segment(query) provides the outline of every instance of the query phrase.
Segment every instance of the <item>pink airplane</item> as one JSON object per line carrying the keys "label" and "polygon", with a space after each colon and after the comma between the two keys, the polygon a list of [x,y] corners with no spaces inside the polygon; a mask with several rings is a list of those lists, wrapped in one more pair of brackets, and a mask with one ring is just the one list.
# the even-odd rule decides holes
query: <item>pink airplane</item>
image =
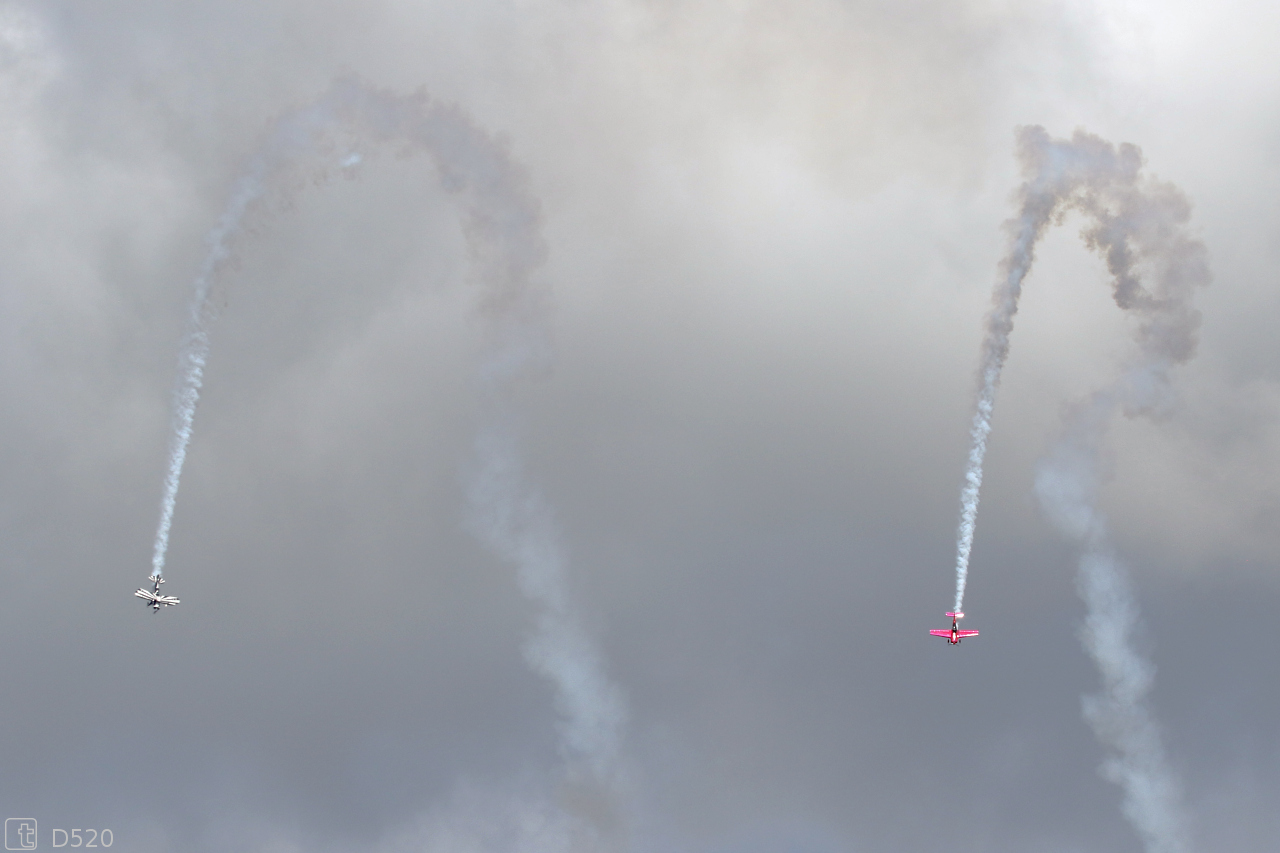
{"label": "pink airplane", "polygon": [[975,637],[979,635],[979,631],[975,630],[959,630],[957,626],[957,620],[965,615],[961,612],[959,613],[947,612],[946,615],[952,617],[952,625],[950,630],[942,629],[931,629],[929,633],[932,635],[947,638],[948,644],[957,645],[961,642],[962,638],[971,637]]}

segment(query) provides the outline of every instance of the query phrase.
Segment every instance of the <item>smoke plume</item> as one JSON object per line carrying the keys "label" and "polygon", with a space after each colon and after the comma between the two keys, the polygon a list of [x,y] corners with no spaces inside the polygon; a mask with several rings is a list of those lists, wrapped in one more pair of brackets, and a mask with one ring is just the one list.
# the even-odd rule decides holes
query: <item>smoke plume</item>
{"label": "smoke plume", "polygon": [[331,121],[331,103],[323,102],[279,119],[264,143],[234,185],[226,208],[206,240],[209,248],[195,280],[179,354],[178,375],[173,395],[172,428],[160,515],[153,551],[153,578],[163,574],[180,480],[192,434],[195,411],[199,401],[209,350],[209,325],[212,319],[211,289],[231,255],[234,242],[244,227],[247,214],[262,197],[271,178],[309,150],[317,142]]}
{"label": "smoke plume", "polygon": [[[328,179],[331,165],[350,170],[363,159],[356,146],[396,143],[425,151],[434,161],[444,189],[458,197],[475,280],[480,289],[479,308],[491,341],[479,383],[484,398],[474,474],[469,488],[474,530],[497,554],[515,565],[521,590],[537,608],[535,631],[524,652],[533,669],[553,683],[561,719],[561,745],[566,764],[559,806],[566,831],[552,836],[570,838],[572,849],[621,845],[622,831],[620,738],[626,712],[620,694],[607,678],[598,652],[577,618],[568,589],[565,561],[550,508],[538,492],[525,484],[512,391],[547,359],[542,321],[548,299],[536,273],[544,258],[538,208],[527,189],[525,176],[492,137],[475,127],[458,108],[432,101],[423,92],[401,97],[346,77],[313,105],[278,118],[234,188],[226,210],[208,238],[209,252],[196,279],[180,356],[168,469],[155,545],[154,572],[162,573],[177,494],[209,351],[210,293],[252,211],[267,193],[288,190],[291,175],[305,169],[312,184]],[[527,839],[514,846],[544,845]]]}
{"label": "smoke plume", "polygon": [[1124,144],[1118,150],[1097,137],[1078,131],[1071,140],[1052,140],[1042,127],[1021,128],[1018,135],[1018,152],[1025,179],[1016,194],[1019,216],[1004,223],[1010,238],[1009,249],[1000,266],[1002,275],[993,292],[993,304],[987,319],[978,372],[979,383],[976,408],[971,430],[971,442],[960,500],[961,508],[957,537],[955,612],[962,612],[969,562],[975,530],[987,443],[991,431],[995,397],[1009,349],[1010,338],[1024,280],[1032,267],[1036,245],[1050,224],[1061,219],[1068,208],[1081,205],[1105,186],[1134,180],[1141,166],[1141,154],[1135,146]]}
{"label": "smoke plume", "polygon": [[1174,403],[1171,370],[1194,355],[1199,316],[1190,303],[1195,290],[1210,280],[1203,246],[1188,233],[1190,206],[1178,188],[1142,174],[1142,153],[1133,145],[1114,146],[1079,130],[1070,140],[1052,140],[1041,127],[1020,130],[1017,145],[1026,180],[1019,192],[1022,212],[1009,226],[1013,237],[984,346],[978,411],[963,503],[956,608],[960,608],[994,392],[1005,360],[1020,288],[1033,260],[1034,246],[1047,226],[1074,209],[1086,217],[1082,240],[1105,259],[1112,281],[1114,302],[1134,319],[1136,348],[1118,380],[1071,409],[1060,439],[1039,466],[1035,483],[1039,500],[1051,522],[1080,547],[1079,590],[1088,610],[1081,639],[1102,675],[1102,693],[1085,699],[1084,715],[1109,753],[1104,774],[1123,788],[1123,811],[1150,853],[1184,853],[1189,847],[1178,780],[1165,755],[1159,727],[1147,703],[1155,668],[1136,650],[1133,637],[1140,621],[1127,572],[1110,543],[1106,520],[1098,505],[1099,488],[1106,478],[1105,436],[1116,412],[1158,418]]}
{"label": "smoke plume", "polygon": [[496,552],[517,566],[520,589],[539,606],[534,633],[524,650],[529,665],[557,686],[556,704],[560,717],[560,748],[566,764],[559,797],[560,804],[575,820],[569,824],[571,849],[620,850],[626,847],[630,816],[623,811],[627,780],[621,754],[621,737],[626,718],[625,705],[617,688],[606,678],[600,656],[575,614],[566,579],[566,561],[549,505],[538,491],[525,486],[513,428],[509,421],[493,420],[477,439],[477,470],[471,481],[472,523],[478,533]]}
{"label": "smoke plume", "polygon": [[1179,782],[1165,755],[1159,726],[1147,702],[1154,679],[1154,666],[1134,648],[1140,618],[1127,570],[1109,543],[1105,519],[1097,507],[1098,489],[1102,482],[1103,441],[1107,425],[1122,402],[1116,388],[1097,393],[1075,408],[1067,422],[1063,437],[1040,464],[1036,476],[1037,496],[1051,522],[1080,545],[1078,588],[1088,610],[1081,638],[1102,679],[1102,693],[1083,699],[1084,716],[1109,752],[1102,769],[1105,776],[1123,790],[1122,810],[1150,853],[1184,853],[1189,849]]}

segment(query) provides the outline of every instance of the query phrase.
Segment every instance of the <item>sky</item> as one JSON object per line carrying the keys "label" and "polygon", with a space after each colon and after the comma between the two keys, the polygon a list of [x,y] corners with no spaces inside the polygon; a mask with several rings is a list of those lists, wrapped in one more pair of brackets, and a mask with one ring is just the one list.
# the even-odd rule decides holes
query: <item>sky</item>
{"label": "sky", "polygon": [[[1280,682],[1271,627],[1280,604],[1280,281],[1279,8],[1252,0],[1173,2],[520,0],[316,2],[0,0],[0,809],[38,822],[42,850],[56,828],[107,829],[123,851],[427,851],[431,853],[1073,853],[1144,850],[1083,707],[1101,681],[1085,645],[1076,549],[1037,502],[1035,479],[1076,401],[1113,383],[1132,354],[1134,321],[1113,303],[1106,263],[1083,245],[1078,212],[1046,232],[1026,284],[995,409],[964,609],[976,638],[955,649],[928,635],[953,603],[956,528],[983,333],[1021,178],[1014,133],[1029,124],[1067,138],[1077,129],[1141,147],[1146,171],[1184,192],[1214,280],[1193,297],[1202,318],[1197,356],[1172,372],[1177,400],[1156,418],[1117,416],[1106,436],[1100,504],[1141,615],[1134,643],[1156,672],[1148,704],[1178,785],[1189,850],[1267,850],[1280,830]],[[195,282],[234,189],[291,117],[334,92],[335,80],[429,106],[501,162],[498,197],[478,191],[469,148],[381,138],[367,127],[336,131],[268,176],[211,283],[208,365],[177,501],[162,590],[182,602],[154,616],[131,594],[148,576],[170,443],[172,398]],[[513,237],[484,218],[510,201],[535,213]],[[504,240],[533,247],[516,273],[501,264]],[[530,350],[505,374],[511,327]],[[506,282],[528,299],[499,305],[485,295]]]}

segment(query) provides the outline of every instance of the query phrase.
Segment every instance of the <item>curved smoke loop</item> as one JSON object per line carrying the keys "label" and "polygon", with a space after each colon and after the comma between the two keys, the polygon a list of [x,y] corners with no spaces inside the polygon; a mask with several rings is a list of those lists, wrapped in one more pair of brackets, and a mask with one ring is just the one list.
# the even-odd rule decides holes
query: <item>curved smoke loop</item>
{"label": "curved smoke loop", "polygon": [[[153,574],[162,575],[177,495],[209,353],[210,293],[249,215],[272,187],[288,183],[288,174],[316,155],[337,156],[339,133],[369,143],[404,142],[426,151],[434,160],[444,189],[462,198],[463,226],[471,255],[473,275],[483,290],[479,305],[491,335],[489,354],[480,374],[487,407],[477,443],[477,464],[469,492],[473,529],[493,550],[516,566],[520,588],[538,607],[535,632],[524,649],[531,666],[555,685],[568,785],[579,800],[591,800],[569,819],[575,845],[590,837],[601,843],[622,833],[619,799],[623,778],[620,745],[626,710],[620,694],[606,676],[600,656],[575,615],[567,583],[565,561],[548,504],[524,479],[509,392],[546,358],[541,321],[547,299],[534,274],[544,258],[537,203],[527,193],[525,177],[500,144],[473,125],[457,107],[435,103],[422,93],[401,97],[345,77],[314,104],[276,119],[261,147],[233,187],[226,210],[208,237],[209,250],[196,278],[180,355],[167,469],[153,559]],[[343,169],[357,165],[362,157],[356,152],[336,162]],[[323,168],[312,179],[320,182],[330,174]]]}
{"label": "curved smoke loop", "polygon": [[1190,303],[1195,290],[1210,281],[1203,245],[1188,234],[1190,204],[1176,187],[1143,175],[1141,150],[1127,143],[1118,147],[1080,130],[1069,140],[1053,139],[1039,126],[1019,130],[1017,145],[1025,180],[1018,193],[1020,215],[1006,224],[1012,239],[995,292],[982,351],[978,399],[958,531],[955,611],[961,612],[995,394],[1005,360],[1022,285],[1033,264],[1035,246],[1050,224],[1060,224],[1068,211],[1083,213],[1087,224],[1081,235],[1087,246],[1103,255],[1112,276],[1115,304],[1136,318],[1137,350],[1120,379],[1075,407],[1065,424],[1063,436],[1038,467],[1035,490],[1049,520],[1080,547],[1079,588],[1088,610],[1082,640],[1102,675],[1103,693],[1084,700],[1085,715],[1099,738],[1112,751],[1103,771],[1124,790],[1123,811],[1151,853],[1181,853],[1189,849],[1178,781],[1165,756],[1158,726],[1146,702],[1155,668],[1134,649],[1133,636],[1139,622],[1127,572],[1110,545],[1105,517],[1098,507],[1098,490],[1105,477],[1102,454],[1106,430],[1116,411],[1158,418],[1174,401],[1170,370],[1194,356],[1199,316]]}

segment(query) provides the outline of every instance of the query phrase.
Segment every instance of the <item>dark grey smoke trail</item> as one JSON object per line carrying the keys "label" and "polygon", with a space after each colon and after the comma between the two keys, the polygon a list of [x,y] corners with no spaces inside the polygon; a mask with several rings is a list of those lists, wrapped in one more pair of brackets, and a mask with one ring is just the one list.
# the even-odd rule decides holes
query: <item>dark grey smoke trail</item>
{"label": "dark grey smoke trail", "polygon": [[[431,155],[445,189],[459,198],[472,264],[472,276],[481,289],[480,310],[492,339],[481,382],[486,401],[470,495],[474,528],[486,543],[516,567],[521,589],[538,608],[535,633],[526,646],[526,657],[536,671],[554,683],[561,720],[561,743],[566,762],[562,823],[573,846],[618,846],[623,826],[619,797],[622,783],[621,736],[626,714],[621,696],[605,674],[599,653],[577,618],[568,589],[565,561],[549,506],[524,480],[512,398],[515,387],[546,361],[541,320],[548,300],[535,275],[545,256],[537,204],[528,192],[526,178],[497,141],[474,126],[458,108],[434,102],[421,92],[407,97],[375,89],[350,78],[339,80],[317,103],[277,119],[234,191],[226,212],[209,238],[210,251],[195,284],[188,326],[181,353],[170,458],[155,553],[155,573],[162,572],[178,487],[209,350],[209,292],[255,202],[284,183],[284,174],[359,144],[406,143]],[[342,168],[357,165],[361,156],[358,151],[334,162]],[[330,172],[322,165],[314,180],[323,180]],[[525,838],[517,846],[544,846]]]}
{"label": "dark grey smoke trail", "polygon": [[[1167,760],[1159,727],[1147,702],[1155,669],[1134,647],[1134,634],[1140,620],[1127,572],[1110,543],[1106,520],[1098,505],[1099,490],[1105,479],[1105,436],[1116,412],[1157,418],[1168,411],[1174,399],[1170,370],[1194,355],[1199,316],[1190,303],[1196,289],[1210,282],[1204,247],[1187,232],[1191,206],[1175,187],[1143,175],[1141,151],[1127,144],[1117,150],[1103,140],[1078,131],[1070,142],[1050,139],[1040,127],[1021,130],[1018,151],[1028,173],[1057,172],[1063,162],[1074,162],[1082,170],[1077,180],[1059,186],[1067,194],[1049,198],[1044,221],[1072,207],[1085,215],[1084,242],[1103,256],[1111,273],[1115,303],[1135,319],[1136,348],[1119,380],[1076,406],[1066,420],[1062,437],[1038,467],[1035,490],[1048,518],[1081,548],[1079,590],[1088,610],[1081,639],[1102,675],[1102,693],[1084,699],[1084,714],[1101,742],[1111,750],[1103,768],[1107,777],[1122,787],[1124,813],[1150,853],[1185,853],[1190,847],[1178,778]],[[1007,325],[1000,355],[1007,353]]]}

